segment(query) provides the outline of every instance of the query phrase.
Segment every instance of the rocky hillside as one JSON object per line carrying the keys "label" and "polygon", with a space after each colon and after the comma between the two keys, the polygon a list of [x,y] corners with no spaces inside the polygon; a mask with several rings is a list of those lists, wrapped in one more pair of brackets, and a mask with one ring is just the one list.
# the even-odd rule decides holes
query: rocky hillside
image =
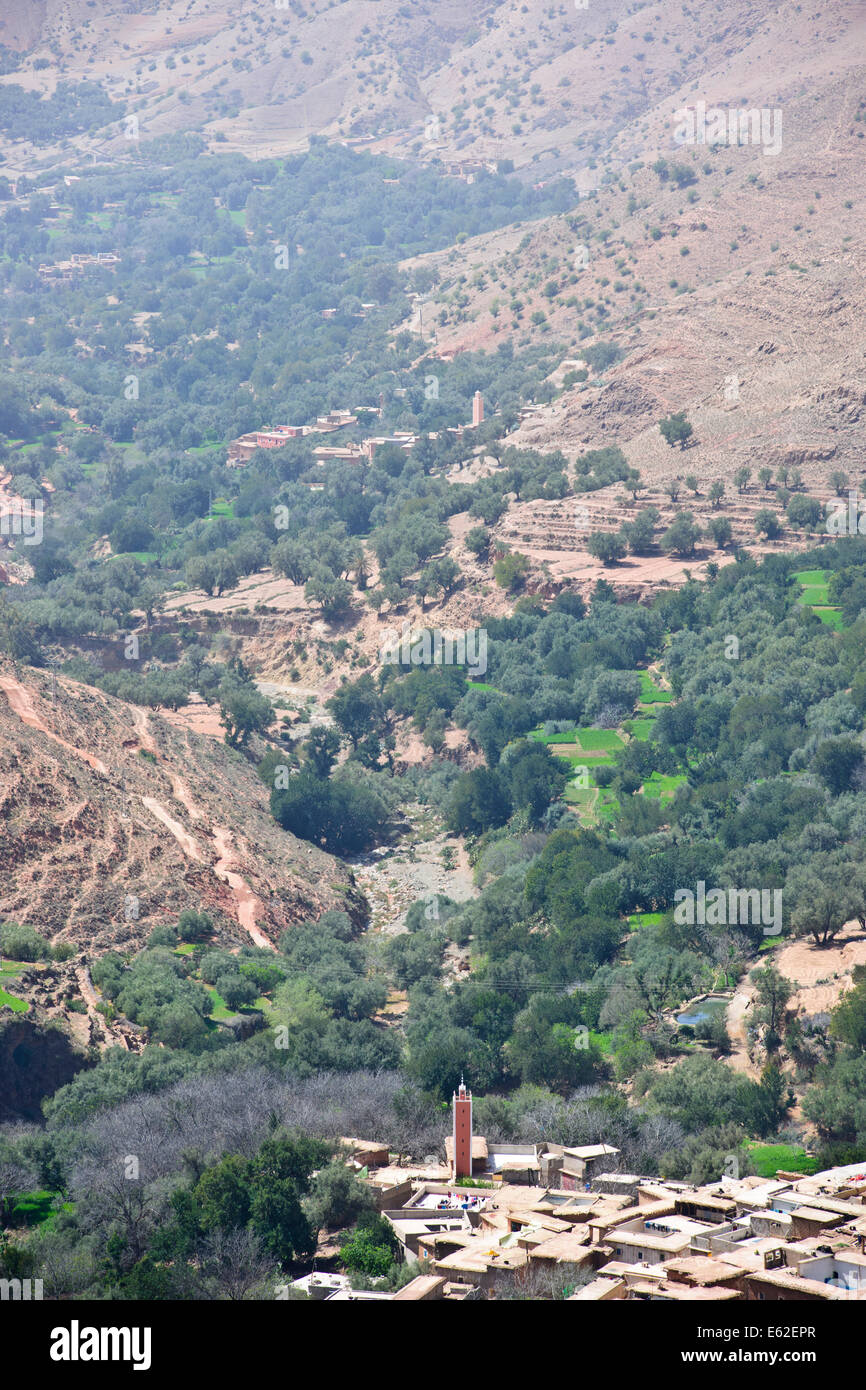
{"label": "rocky hillside", "polygon": [[[866,358],[862,176],[866,119],[862,56],[865,20],[863,8],[844,4],[807,20],[802,6],[775,5],[756,31],[741,17],[707,46],[700,80],[674,85],[619,131],[579,179],[587,194],[569,214],[467,241],[462,247],[427,258],[441,279],[422,311],[431,365],[460,351],[548,340],[563,344],[564,363],[551,379],[549,394],[524,421],[512,442],[569,453],[616,443],[651,484],[693,473],[702,481],[727,480],[741,467],[800,468],[808,486],[819,490],[833,470],[847,471],[853,486],[862,472],[863,372]],[[725,111],[763,110],[770,138],[738,143],[687,143],[678,111],[700,104]],[[684,409],[695,429],[688,451],[671,450],[658,433],[660,417]],[[694,28],[705,39],[715,28],[709,21]]]}
{"label": "rocky hillside", "polygon": [[50,673],[0,665],[0,820],[3,825],[0,918],[28,923],[56,941],[70,941],[90,957],[112,948],[133,949],[143,944],[152,928],[190,907],[209,911],[223,943],[273,945],[284,928],[337,906],[362,917],[364,904],[347,870],[330,856],[280,830],[269,815],[266,790],[247,761],[211,739],[169,725],[161,717]]}
{"label": "rocky hillside", "polygon": [[[728,100],[747,99],[766,106],[767,53],[792,72],[787,97],[829,75],[843,83],[863,44],[851,25],[862,22],[862,7],[853,0],[829,6],[820,14],[794,0],[770,6],[749,0],[723,11],[707,0],[631,3],[621,0],[412,0],[244,0],[30,0],[1,6],[0,42],[21,57],[20,68],[3,79],[49,94],[59,79],[100,81],[118,105],[118,122],[127,111],[138,116],[142,139],[179,130],[202,130],[219,148],[271,155],[299,148],[314,134],[357,141],[422,158],[512,160],[542,178],[555,169],[579,170],[607,154],[620,139],[626,159],[642,149],[657,115],[709,77]],[[81,149],[132,151],[119,125],[71,141]]]}

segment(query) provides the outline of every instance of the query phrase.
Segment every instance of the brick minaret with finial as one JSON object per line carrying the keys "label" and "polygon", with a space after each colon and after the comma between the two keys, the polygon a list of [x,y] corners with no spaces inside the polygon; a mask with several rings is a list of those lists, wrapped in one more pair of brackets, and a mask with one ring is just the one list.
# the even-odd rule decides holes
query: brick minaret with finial
{"label": "brick minaret with finial", "polygon": [[466,1089],[462,1075],[458,1092],[453,1095],[453,1177],[456,1182],[462,1177],[472,1177],[472,1094]]}

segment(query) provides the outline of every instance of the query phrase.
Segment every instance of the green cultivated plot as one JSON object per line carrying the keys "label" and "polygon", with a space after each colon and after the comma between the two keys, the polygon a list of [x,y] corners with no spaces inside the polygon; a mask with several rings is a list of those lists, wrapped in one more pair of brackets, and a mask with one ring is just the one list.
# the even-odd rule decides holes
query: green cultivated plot
{"label": "green cultivated plot", "polygon": [[235,1016],[236,1010],[229,1009],[222,997],[214,986],[206,986],[207,991],[214,1001],[214,1007],[210,1018],[215,1021],[225,1021]]}
{"label": "green cultivated plot", "polygon": [[632,735],[632,737],[640,741],[645,741],[649,740],[655,724],[655,719],[652,717],[636,718],[627,722],[624,726],[625,730]]}
{"label": "green cultivated plot", "polygon": [[602,792],[600,803],[598,809],[598,816],[603,819],[612,823],[621,810],[621,805],[617,797],[611,792],[607,790]]}
{"label": "green cultivated plot", "polygon": [[796,572],[793,577],[802,587],[802,591],[797,597],[796,602],[801,605],[810,607],[822,623],[838,631],[844,627],[844,620],[840,609],[829,604],[829,581],[832,572],[828,570],[812,569]]}
{"label": "green cultivated plot", "polygon": [[670,703],[674,698],[671,692],[662,689],[655,685],[649,673],[641,670],[637,672],[639,676],[641,689],[640,704]]}
{"label": "green cultivated plot", "polygon": [[[52,1225],[57,1215],[54,1205],[57,1195],[44,1189],[20,1195],[12,1209],[12,1225],[31,1227],[46,1224]],[[73,1203],[61,1203],[60,1211],[71,1212],[74,1208]]]}
{"label": "green cultivated plot", "polygon": [[657,797],[663,800],[668,800],[673,796],[678,786],[687,780],[685,774],[679,774],[667,775],[654,772],[644,786],[643,791],[646,796]]}
{"label": "green cultivated plot", "polygon": [[623,747],[623,740],[619,734],[612,730],[588,728],[576,730],[581,748],[588,752],[613,750]]}
{"label": "green cultivated plot", "polygon": [[598,788],[583,787],[574,782],[567,785],[563,794],[564,800],[583,812],[589,813],[594,809],[599,793]]}
{"label": "green cultivated plot", "polygon": [[29,1006],[27,1002],[10,994],[2,988],[0,988],[0,1008],[6,1006],[16,1013],[22,1013],[27,1011]]}
{"label": "green cultivated plot", "polygon": [[819,1170],[818,1159],[808,1155],[801,1146],[781,1143],[777,1144],[763,1144],[753,1143],[748,1146],[751,1157],[758,1174],[763,1177],[770,1178],[780,1171],[796,1172],[811,1175]]}
{"label": "green cultivated plot", "polygon": [[630,929],[635,930],[641,927],[659,925],[664,919],[666,914],[659,912],[644,912],[629,915],[627,919]]}

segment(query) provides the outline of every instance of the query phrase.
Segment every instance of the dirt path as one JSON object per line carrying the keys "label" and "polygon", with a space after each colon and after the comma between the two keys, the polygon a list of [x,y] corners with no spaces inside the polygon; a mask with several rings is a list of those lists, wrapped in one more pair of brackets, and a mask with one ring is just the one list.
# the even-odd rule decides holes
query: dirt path
{"label": "dirt path", "polygon": [[230,870],[228,866],[233,860],[233,851],[229,837],[229,832],[226,828],[215,825],[212,830],[214,841],[221,856],[213,870],[216,875],[230,886],[235,896],[239,924],[244,927],[255,944],[263,949],[274,950],[273,945],[256,926],[256,916],[266,916],[265,909],[261,901],[239,873]]}
{"label": "dirt path", "polygon": [[[234,859],[234,853],[226,827],[213,826],[211,833],[219,858],[213,866],[213,873],[230,887],[235,897],[237,919],[256,945],[265,949],[273,949],[272,944],[256,926],[256,917],[266,915],[263,904],[239,873],[229,868]],[[143,797],[142,802],[160,822],[166,826],[178,842],[186,855],[199,863],[206,862],[199,841],[174,819],[159,801],[151,797]],[[203,821],[203,816],[182,779],[168,768],[164,768],[171,781],[174,798],[184,806],[192,821]],[[146,712],[140,708],[133,708],[133,721],[141,746],[156,757],[161,756],[151,733]]]}
{"label": "dirt path", "polygon": [[[796,988],[788,1004],[788,1012],[804,1016],[826,1013],[833,1009],[852,983],[852,969],[859,964],[866,964],[866,935],[856,922],[845,927],[845,933],[828,946],[818,947],[810,940],[796,939],[773,951],[764,964],[772,963]],[[760,1079],[760,1068],[749,1057],[747,1028],[756,991],[747,971],[737,984],[737,990],[726,1011],[726,1024],[732,1050],[726,1061],[733,1069],[756,1080]],[[799,1109],[791,1114],[796,1118]]]}
{"label": "dirt path", "polygon": [[6,695],[11,710],[28,726],[44,734],[66,750],[84,761],[96,771],[104,776],[108,776],[108,771],[104,763],[98,758],[76,747],[60,737],[49,728],[35,710],[31,692],[13,677],[0,675],[0,688]]}
{"label": "dirt path", "polygon": [[[183,780],[169,767],[163,765],[163,769],[171,782],[173,797],[182,804],[193,821],[201,821],[203,817]],[[133,724],[139,739],[140,746],[156,758],[161,759],[160,752],[151,732],[147,712],[140,707],[132,706]]]}
{"label": "dirt path", "polygon": [[760,1078],[760,1071],[751,1060],[749,1053],[747,1030],[747,1014],[752,1003],[754,988],[749,981],[748,973],[739,981],[737,989],[726,1011],[726,1027],[733,1048],[726,1061],[731,1068],[756,1080]]}
{"label": "dirt path", "polygon": [[158,756],[158,750],[150,730],[147,712],[140,706],[131,705],[133,726],[138,736],[141,747],[155,756]]}
{"label": "dirt path", "polygon": [[[255,944],[263,949],[274,950],[273,945],[256,925],[257,916],[266,916],[266,911],[261,901],[239,873],[229,867],[235,860],[235,853],[229,837],[230,833],[226,827],[214,826],[211,832],[214,846],[219,855],[217,862],[211,866],[214,874],[231,888],[234,895],[238,922],[248,933]],[[159,801],[151,797],[142,797],[142,803],[172,834],[186,855],[198,863],[203,864],[207,862],[199,842],[174,819]],[[201,820],[201,814],[195,807],[194,815]]]}
{"label": "dirt path", "polygon": [[[215,825],[210,833],[219,858],[212,868],[213,873],[231,888],[235,899],[237,920],[258,947],[273,950],[272,944],[256,925],[257,916],[266,916],[263,904],[239,873],[229,868],[235,857],[228,830]],[[142,802],[176,839],[186,855],[198,863],[207,863],[199,841],[170,815],[161,802],[151,797],[142,797]],[[194,822],[205,820],[182,779],[161,761],[163,769],[171,781],[173,796],[185,809]],[[151,732],[146,711],[133,707],[133,721],[141,746],[155,757],[160,759],[160,753]]]}
{"label": "dirt path", "polygon": [[205,859],[201,849],[195,838],[178,822],[172,818],[161,802],[152,797],[141,797],[142,803],[170,832],[174,836],[186,855],[199,863],[204,863]]}

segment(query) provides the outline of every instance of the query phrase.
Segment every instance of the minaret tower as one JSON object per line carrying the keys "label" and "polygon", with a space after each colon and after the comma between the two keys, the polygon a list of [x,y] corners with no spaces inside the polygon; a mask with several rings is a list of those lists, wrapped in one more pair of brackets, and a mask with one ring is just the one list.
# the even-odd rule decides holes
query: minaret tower
{"label": "minaret tower", "polygon": [[453,1179],[458,1182],[461,1177],[472,1177],[472,1093],[466,1090],[462,1075],[458,1092],[453,1095]]}

